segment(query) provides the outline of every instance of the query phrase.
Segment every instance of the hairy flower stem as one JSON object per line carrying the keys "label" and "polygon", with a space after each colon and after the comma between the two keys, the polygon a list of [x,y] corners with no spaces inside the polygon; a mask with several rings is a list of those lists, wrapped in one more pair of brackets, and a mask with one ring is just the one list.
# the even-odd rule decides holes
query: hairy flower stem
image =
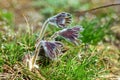
{"label": "hairy flower stem", "polygon": [[38,39],[38,41],[41,41],[43,37],[48,26],[49,20],[48,18],[44,23],[40,32]]}
{"label": "hairy flower stem", "polygon": [[49,21],[49,19],[45,21],[43,25],[38,38],[38,42],[36,46],[34,55],[32,59],[32,68],[33,68],[36,62],[38,55],[39,54],[41,45],[40,42],[42,39],[44,35],[48,25]]}
{"label": "hairy flower stem", "polygon": [[53,40],[58,36],[59,32],[60,31],[56,32],[50,37],[50,40]]}

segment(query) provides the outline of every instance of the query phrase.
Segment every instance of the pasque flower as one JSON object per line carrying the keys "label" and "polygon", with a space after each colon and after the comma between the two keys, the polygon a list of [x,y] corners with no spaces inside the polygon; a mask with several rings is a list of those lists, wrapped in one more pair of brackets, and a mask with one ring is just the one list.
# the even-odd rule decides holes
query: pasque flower
{"label": "pasque flower", "polygon": [[49,23],[59,27],[60,28],[64,28],[69,24],[70,24],[72,20],[71,16],[72,18],[71,14],[65,12],[61,12],[63,13],[60,13],[50,18],[49,19]]}
{"label": "pasque flower", "polygon": [[[30,56],[32,55],[28,55],[30,54],[24,56],[23,62],[25,62],[25,63],[29,68],[29,70],[31,70],[36,67],[37,68],[39,67],[36,65],[36,61],[38,57],[38,55],[40,51],[40,50],[42,46],[45,52],[45,56],[53,60],[54,60],[59,56],[63,53],[62,52],[63,44],[60,42],[53,40],[54,39],[58,36],[61,36],[77,45],[79,41],[78,39],[79,35],[79,31],[83,31],[83,28],[80,26],[76,26],[72,28],[66,28],[68,25],[69,24],[72,22],[71,14],[65,12],[61,12],[63,13],[60,13],[54,16],[47,19],[44,23],[40,31],[40,32],[36,45],[35,43],[35,48],[34,55]],[[52,24],[60,28],[64,28],[64,29],[53,34],[49,40],[50,41],[43,40],[44,35],[48,26],[48,24]]]}
{"label": "pasque flower", "polygon": [[56,41],[41,41],[40,44],[44,47],[42,48],[46,51],[45,52],[46,57],[48,57],[53,60],[54,59],[55,59],[61,54],[62,54],[61,50],[63,46],[64,45],[60,42]]}
{"label": "pasque flower", "polygon": [[65,28],[66,26],[67,25],[71,23],[71,15],[68,13],[62,12],[64,13],[60,13],[52,17],[47,19],[44,23],[41,29],[38,39],[37,43],[35,45],[35,50],[32,60],[32,68],[29,70],[33,70],[31,69],[35,67],[34,66],[36,63],[37,58],[40,51],[41,44],[40,46],[41,43],[44,48],[46,53],[46,57],[47,56],[52,59],[55,59],[57,56],[58,55],[61,53],[59,47],[61,46],[59,45],[63,45],[61,43],[57,42],[52,42],[42,41],[44,35],[48,26],[48,24],[52,24],[58,26],[60,28]]}
{"label": "pasque flower", "polygon": [[29,52],[28,54],[25,54],[22,59],[24,65],[29,68],[30,71],[34,65],[35,68],[39,68],[38,65],[34,64],[33,66],[32,64],[33,54],[32,56]]}
{"label": "pasque flower", "polygon": [[59,35],[72,42],[77,45],[78,43],[79,32],[85,30],[81,27],[83,26],[76,26],[72,28],[67,28],[62,30],[58,32],[58,36]]}
{"label": "pasque flower", "polygon": [[31,59],[31,55],[30,54],[26,54],[24,55],[22,60],[25,65],[27,66],[29,62]]}

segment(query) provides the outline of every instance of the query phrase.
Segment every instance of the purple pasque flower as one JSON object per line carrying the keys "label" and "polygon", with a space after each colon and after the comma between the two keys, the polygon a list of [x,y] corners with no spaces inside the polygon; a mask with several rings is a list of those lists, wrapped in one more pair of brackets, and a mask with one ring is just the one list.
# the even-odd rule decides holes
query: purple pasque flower
{"label": "purple pasque flower", "polygon": [[60,42],[56,41],[41,41],[41,43],[40,44],[44,47],[42,48],[46,51],[45,52],[46,57],[48,57],[53,60],[57,58],[58,56],[62,54],[61,50],[63,46],[64,45]]}
{"label": "purple pasque flower", "polygon": [[72,28],[67,28],[60,31],[59,32],[58,34],[63,37],[77,45],[78,43],[79,32],[85,30],[81,27],[83,26],[76,26]]}
{"label": "purple pasque flower", "polygon": [[28,70],[32,70],[32,68],[35,68],[33,67],[38,68],[39,68],[39,66],[35,64],[32,64],[33,58],[33,54],[32,56],[29,52],[28,54],[25,54],[22,59],[24,65],[30,69]]}
{"label": "purple pasque flower", "polygon": [[27,64],[31,59],[31,55],[29,54],[25,54],[22,59],[23,62],[26,66]]}
{"label": "purple pasque flower", "polygon": [[32,57],[29,53],[24,55],[22,60],[24,65],[30,69],[28,70],[32,70]]}
{"label": "purple pasque flower", "polygon": [[52,24],[59,27],[60,28],[64,28],[73,21],[72,20],[71,16],[72,18],[71,14],[65,12],[61,12],[63,13],[60,13],[50,18],[49,19],[50,24]]}

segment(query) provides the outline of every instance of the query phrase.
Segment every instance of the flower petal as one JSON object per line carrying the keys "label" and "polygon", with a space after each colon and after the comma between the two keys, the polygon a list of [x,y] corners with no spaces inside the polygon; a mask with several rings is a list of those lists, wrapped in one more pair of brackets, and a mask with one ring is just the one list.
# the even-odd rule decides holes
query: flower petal
{"label": "flower petal", "polygon": [[54,25],[58,26],[60,28],[64,28],[69,24],[72,22],[71,14],[63,12],[61,13],[60,13],[50,18],[49,17],[49,22]]}
{"label": "flower petal", "polygon": [[61,50],[62,45],[63,47],[62,43],[55,41],[41,41],[41,43],[45,51],[47,57],[51,58],[49,59],[53,59],[58,58],[56,57],[62,53]]}
{"label": "flower petal", "polygon": [[83,28],[80,26],[76,26],[72,28],[67,28],[60,31],[59,34],[61,36],[67,39],[75,44],[77,44],[79,35],[79,31],[83,31]]}

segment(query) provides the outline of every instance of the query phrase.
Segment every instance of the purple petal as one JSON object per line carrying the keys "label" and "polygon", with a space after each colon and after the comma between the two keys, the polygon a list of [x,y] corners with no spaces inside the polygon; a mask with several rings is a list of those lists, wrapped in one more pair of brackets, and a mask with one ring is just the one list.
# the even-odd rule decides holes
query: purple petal
{"label": "purple petal", "polygon": [[69,39],[70,40],[75,40],[75,37],[78,37],[78,33],[75,33],[77,32],[71,29],[65,29],[67,30],[63,31],[60,33],[59,34],[64,37]]}
{"label": "purple petal", "polygon": [[72,28],[73,30],[78,31],[83,31],[85,29],[81,26],[76,26]]}
{"label": "purple petal", "polygon": [[27,64],[31,59],[31,56],[28,52],[28,54],[25,54],[22,59],[23,62],[26,66]]}
{"label": "purple petal", "polygon": [[79,35],[79,31],[82,31],[84,29],[80,26],[74,26],[76,27],[64,29],[59,32],[59,35],[63,37],[76,44],[78,40],[77,39]]}
{"label": "purple petal", "polygon": [[64,13],[60,13],[55,16],[54,16],[50,18],[49,17],[49,22],[54,25],[58,26],[60,28],[64,28],[69,24],[70,24],[72,20],[70,19],[72,19],[70,14],[68,13],[62,12]]}
{"label": "purple petal", "polygon": [[46,56],[50,58],[50,59],[54,59],[59,55],[61,54],[60,46],[61,48],[63,46],[62,43],[55,41],[42,41],[41,43],[46,53]]}

